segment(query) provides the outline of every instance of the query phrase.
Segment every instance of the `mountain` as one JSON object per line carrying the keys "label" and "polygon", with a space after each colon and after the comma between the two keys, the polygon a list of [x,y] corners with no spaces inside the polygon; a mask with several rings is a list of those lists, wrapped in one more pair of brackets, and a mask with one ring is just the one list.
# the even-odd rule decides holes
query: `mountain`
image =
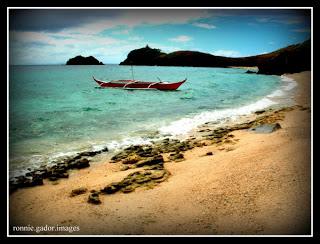
{"label": "mountain", "polygon": [[258,74],[273,74],[280,75],[284,73],[293,73],[311,69],[311,41],[308,40],[303,43],[289,46],[267,54],[245,57],[235,58],[216,56],[211,54],[194,51],[178,51],[166,54],[159,49],[150,48],[148,45],[144,48],[136,49],[130,52],[127,57],[120,65],[144,65],[173,66],[209,67],[249,66],[258,66],[259,69]]}
{"label": "mountain", "polygon": [[66,63],[66,65],[103,65],[103,63],[97,60],[95,57],[91,56],[87,57],[84,57],[80,55],[78,56],[77,56],[68,60]]}

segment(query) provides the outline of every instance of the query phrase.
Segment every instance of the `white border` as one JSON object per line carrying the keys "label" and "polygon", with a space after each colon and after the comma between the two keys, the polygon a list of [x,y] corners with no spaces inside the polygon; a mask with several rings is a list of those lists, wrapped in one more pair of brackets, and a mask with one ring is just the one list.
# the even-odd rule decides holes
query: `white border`
{"label": "white border", "polygon": [[[117,9],[121,10],[132,9],[138,10],[159,9],[190,9],[188,10],[197,9],[222,9],[226,10],[241,9],[248,9],[252,10],[257,9],[311,9],[311,150],[311,180],[311,234],[309,235],[239,235],[75,235],[9,235],[9,230],[9,170],[7,170],[7,237],[101,237],[169,237],[313,237],[313,7],[7,7],[7,98],[9,99],[9,30],[9,10],[12,9]],[[7,169],[9,169],[9,100],[7,104]]]}

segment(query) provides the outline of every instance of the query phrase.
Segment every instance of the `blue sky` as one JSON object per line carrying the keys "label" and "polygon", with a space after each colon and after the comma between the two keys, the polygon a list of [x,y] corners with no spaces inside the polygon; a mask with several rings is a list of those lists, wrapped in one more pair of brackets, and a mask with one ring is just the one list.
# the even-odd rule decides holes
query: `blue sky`
{"label": "blue sky", "polygon": [[9,48],[10,53],[9,58],[10,64],[20,65],[63,64],[70,58],[79,55],[87,56],[92,55],[104,63],[119,63],[124,60],[129,52],[134,49],[143,47],[147,44],[151,47],[160,49],[165,52],[170,52],[180,50],[190,50],[199,51],[221,56],[240,57],[262,54],[309,39],[311,34],[311,10],[254,9],[139,9],[27,9],[10,9],[9,14]]}

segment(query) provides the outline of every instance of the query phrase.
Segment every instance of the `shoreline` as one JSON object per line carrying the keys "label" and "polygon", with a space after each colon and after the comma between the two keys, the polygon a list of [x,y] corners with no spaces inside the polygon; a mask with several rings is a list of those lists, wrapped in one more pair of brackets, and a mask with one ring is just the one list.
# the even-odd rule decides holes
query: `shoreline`
{"label": "shoreline", "polygon": [[[288,95],[295,86],[294,81],[287,77],[279,76],[282,81],[283,85],[273,92],[262,97],[258,100],[235,108],[228,108],[220,110],[210,110],[199,113],[191,117],[185,116],[170,122],[170,123],[159,128],[157,132],[153,132],[149,134],[139,136],[129,137],[93,145],[91,149],[87,148],[86,150],[76,151],[73,149],[61,152],[51,153],[47,162],[41,162],[39,161],[33,165],[26,165],[10,172],[10,181],[15,182],[17,177],[20,182],[23,176],[29,176],[33,174],[33,172],[44,170],[46,167],[53,166],[62,162],[69,163],[73,158],[77,159],[78,155],[87,154],[95,156],[103,152],[109,152],[108,155],[103,153],[103,157],[109,158],[118,151],[132,145],[141,144],[149,144],[167,138],[182,140],[186,140],[191,137],[197,136],[199,128],[204,127],[208,128],[208,123],[212,130],[219,127],[228,126],[235,124],[241,120],[246,121],[254,119],[254,112],[257,110],[263,110],[271,108],[276,109],[289,106],[288,102],[284,102],[284,100],[288,100]],[[251,67],[233,66],[230,68],[241,68],[245,69]],[[24,182],[29,185],[34,183],[27,180]],[[181,130],[182,127],[185,132],[176,132],[177,130]],[[33,161],[30,158],[26,161]],[[233,121],[235,116],[237,121]],[[289,87],[293,84],[293,87]],[[219,114],[225,114],[222,116]]]}
{"label": "shoreline", "polygon": [[[308,210],[301,214],[297,208],[292,208],[298,219],[293,219],[298,227],[294,230],[272,212],[275,219],[281,222],[282,228],[278,229],[266,221],[267,217],[258,209],[251,209],[257,204],[263,209],[257,202],[261,201],[265,204],[266,196],[255,189],[246,193],[242,188],[240,199],[237,190],[247,184],[245,176],[246,172],[259,182],[259,187],[268,192],[270,199],[287,201],[281,196],[275,196],[262,186],[268,178],[257,179],[251,168],[260,168],[251,162],[240,163],[233,160],[238,157],[248,158],[255,163],[257,159],[265,161],[263,170],[268,172],[273,179],[272,186],[282,189],[280,179],[276,177],[276,165],[258,152],[266,149],[254,150],[257,139],[264,142],[269,140],[267,146],[276,149],[273,140],[280,137],[280,141],[285,142],[287,133],[295,135],[297,131],[289,131],[292,121],[297,120],[308,130],[308,116],[310,116],[310,83],[310,71],[285,76],[291,77],[296,80],[298,84],[297,91],[295,95],[298,106],[280,111],[265,111],[257,115],[256,119],[263,118],[262,122],[280,123],[281,128],[272,133],[261,134],[245,131],[245,127],[249,128],[253,126],[248,124],[240,129],[213,131],[209,128],[204,132],[212,135],[203,140],[202,145],[180,145],[183,158],[179,156],[172,161],[168,158],[178,156],[178,152],[171,156],[169,152],[160,153],[163,155],[162,168],[150,169],[150,165],[138,167],[134,164],[112,163],[108,161],[101,164],[93,164],[89,168],[71,172],[69,178],[51,182],[45,180],[44,185],[20,189],[10,195],[10,225],[45,225],[45,221],[53,225],[59,224],[80,225],[80,232],[75,232],[70,234],[169,234],[249,234],[280,232],[301,231],[299,221],[305,224]],[[90,189],[98,191],[113,182],[120,183],[128,174],[140,171],[144,172],[150,170],[151,176],[157,180],[164,178],[163,182],[148,180],[150,190],[146,190],[146,185],[136,183],[124,186],[128,192],[134,188],[132,193],[126,194],[119,192],[107,195],[97,194],[102,203],[96,206],[87,202]],[[309,172],[307,163],[302,166],[305,177],[299,176],[304,188],[308,187],[307,177]],[[70,192],[79,187],[85,187],[89,190],[84,194],[70,198]],[[50,220],[45,220],[45,216],[53,211],[57,214]],[[288,164],[286,157],[280,151],[274,159],[281,157]],[[244,184],[233,185],[234,178],[241,177],[240,182]],[[299,208],[307,201],[305,195],[301,201]],[[287,221],[290,216],[287,210],[283,209]],[[220,178],[227,180],[221,182],[224,187],[218,184]],[[158,195],[163,196],[158,204]],[[240,174],[229,175],[233,171]],[[287,145],[294,143],[290,139]],[[129,165],[129,169],[120,168]],[[269,154],[274,152],[268,148]],[[166,169],[170,175],[162,171]],[[217,173],[206,175],[212,171]],[[249,183],[247,191],[252,187]],[[183,205],[186,200],[191,202]],[[303,131],[298,133],[303,134],[308,132]],[[270,164],[273,171],[270,174]],[[249,205],[243,205],[247,200]],[[258,217],[251,217],[258,213]],[[198,141],[191,140],[193,144]],[[212,213],[206,211],[207,207]],[[294,171],[286,164],[287,168]],[[237,220],[234,224],[231,220]],[[194,182],[189,181],[194,178]],[[228,189],[230,194],[224,189]],[[209,199],[211,195],[215,197]]]}

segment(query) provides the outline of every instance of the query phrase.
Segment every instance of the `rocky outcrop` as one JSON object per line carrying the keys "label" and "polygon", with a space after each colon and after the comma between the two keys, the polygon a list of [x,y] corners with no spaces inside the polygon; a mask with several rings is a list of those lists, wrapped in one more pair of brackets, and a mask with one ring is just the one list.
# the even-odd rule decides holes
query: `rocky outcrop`
{"label": "rocky outcrop", "polygon": [[130,64],[139,65],[157,65],[159,58],[160,58],[164,55],[167,55],[164,53],[162,53],[160,49],[157,49],[151,48],[147,45],[146,47],[134,50],[129,53],[126,60],[120,63],[120,65],[132,65]]}
{"label": "rocky outcrop", "polygon": [[24,175],[12,178],[9,182],[10,190],[10,194],[19,188],[43,185],[43,179],[47,179],[51,181],[56,181],[62,178],[68,178],[69,176],[68,171],[74,169],[81,169],[85,168],[90,167],[90,160],[86,157],[91,157],[108,151],[107,147],[100,150],[83,152],[79,153],[73,157],[67,157],[57,162],[51,162],[51,165],[43,165],[36,169],[32,170]]}
{"label": "rocky outcrop", "polygon": [[258,74],[263,74],[280,75],[286,73],[294,73],[312,69],[311,68],[311,41],[309,40],[301,44],[293,45],[287,47],[265,55],[265,58],[258,63],[257,65],[259,69]]}
{"label": "rocky outcrop", "polygon": [[[173,66],[209,67],[252,66],[257,66],[259,69],[258,74],[271,74],[280,75],[284,73],[293,73],[311,69],[311,41],[309,40],[303,43],[289,46],[267,54],[245,57],[234,58],[217,56],[205,53],[194,51],[178,51],[166,54],[159,49],[155,49],[148,46],[144,48],[134,50],[129,53],[127,57],[120,65],[142,65]],[[245,73],[251,73],[254,71],[248,71]]]}
{"label": "rocky outcrop", "polygon": [[103,63],[97,60],[95,57],[91,56],[87,57],[84,57],[80,55],[78,56],[77,56],[68,60],[66,63],[66,65],[103,65]]}
{"label": "rocky outcrop", "polygon": [[147,168],[144,170],[137,171],[132,173],[125,177],[122,181],[118,182],[115,182],[111,183],[102,189],[101,188],[100,193],[105,194],[112,194],[117,192],[128,193],[133,191],[137,188],[139,187],[143,187],[152,188],[157,185],[161,182],[167,179],[170,174],[168,171],[161,166],[156,166],[158,167],[153,167]]}

